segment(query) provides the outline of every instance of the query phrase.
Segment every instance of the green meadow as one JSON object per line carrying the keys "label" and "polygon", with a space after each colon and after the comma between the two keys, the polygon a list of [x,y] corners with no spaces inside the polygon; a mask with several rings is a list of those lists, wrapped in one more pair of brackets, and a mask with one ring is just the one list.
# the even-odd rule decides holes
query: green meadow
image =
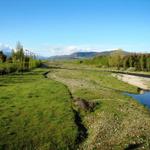
{"label": "green meadow", "polygon": [[[150,115],[149,110],[128,96],[124,95],[124,92],[137,93],[137,87],[128,84],[118,80],[109,72],[105,72],[90,66],[64,62],[53,63],[47,63],[49,68],[45,69],[43,68],[35,69],[29,72],[8,74],[0,76],[0,150],[21,150],[19,149],[27,150],[77,150],[75,149],[83,150],[117,150],[135,148],[149,150],[150,146]],[[94,108],[89,109],[91,106]]]}
{"label": "green meadow", "polygon": [[42,74],[48,70],[44,69],[36,69],[34,71],[22,74],[13,74],[4,76],[0,76],[0,138],[0,150],[14,150],[25,149],[29,150],[34,149],[46,150],[51,149],[51,150],[60,149],[75,149],[75,141],[77,134],[77,128],[74,122],[74,114],[71,108],[70,96],[65,86],[55,81],[45,78]]}
{"label": "green meadow", "polygon": [[[52,69],[48,76],[49,78],[60,82],[67,85],[75,100],[80,98],[85,100],[89,102],[95,102],[98,104],[92,112],[86,111],[79,106],[76,108],[80,114],[84,124],[88,132],[88,136],[83,143],[80,144],[80,149],[83,150],[117,150],[128,149],[132,148],[143,149],[149,150],[150,146],[150,122],[149,111],[143,106],[136,101],[129,97],[124,94],[126,92],[133,93],[137,93],[137,87],[128,84],[119,80],[112,75],[112,73],[99,70],[93,67],[71,63],[59,64],[59,67],[56,69]],[[51,63],[50,66],[52,66],[55,64]]]}

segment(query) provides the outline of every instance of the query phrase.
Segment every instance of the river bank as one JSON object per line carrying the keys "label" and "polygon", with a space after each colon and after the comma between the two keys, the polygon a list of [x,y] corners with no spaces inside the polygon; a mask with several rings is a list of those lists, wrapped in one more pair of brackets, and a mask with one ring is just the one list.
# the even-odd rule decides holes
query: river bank
{"label": "river bank", "polygon": [[137,76],[133,75],[126,74],[116,73],[118,74],[114,74],[112,75],[120,80],[125,82],[129,84],[137,87],[144,90],[150,90],[150,78],[146,77]]}

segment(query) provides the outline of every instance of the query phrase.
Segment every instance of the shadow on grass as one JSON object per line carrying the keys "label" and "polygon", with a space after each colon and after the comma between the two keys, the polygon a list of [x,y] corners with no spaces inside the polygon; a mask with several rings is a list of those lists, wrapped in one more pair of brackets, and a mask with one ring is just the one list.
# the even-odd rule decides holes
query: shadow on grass
{"label": "shadow on grass", "polygon": [[76,144],[79,145],[80,144],[86,139],[88,135],[86,127],[83,125],[82,120],[80,116],[79,112],[77,112],[77,111],[73,109],[73,111],[75,115],[75,122],[78,128],[78,135],[76,139]]}
{"label": "shadow on grass", "polygon": [[143,144],[141,143],[137,143],[135,144],[129,144],[127,148],[123,149],[126,150],[134,150],[141,147]]}

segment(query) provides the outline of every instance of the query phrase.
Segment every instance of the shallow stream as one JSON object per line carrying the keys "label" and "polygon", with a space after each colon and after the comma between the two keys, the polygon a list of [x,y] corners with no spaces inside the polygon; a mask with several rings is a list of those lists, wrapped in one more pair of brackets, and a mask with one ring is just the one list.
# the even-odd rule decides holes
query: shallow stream
{"label": "shallow stream", "polygon": [[129,96],[130,96],[142,104],[149,108],[150,108],[150,92],[145,92],[142,94],[138,94],[124,93]]}

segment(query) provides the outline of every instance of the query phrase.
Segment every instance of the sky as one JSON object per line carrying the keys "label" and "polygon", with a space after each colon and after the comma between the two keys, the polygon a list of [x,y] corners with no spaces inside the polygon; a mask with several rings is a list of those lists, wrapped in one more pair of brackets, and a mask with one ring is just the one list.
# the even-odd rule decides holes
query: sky
{"label": "sky", "polygon": [[5,47],[9,47],[14,48],[18,40],[22,43],[24,47],[44,56],[48,56],[65,54],[69,54],[73,52],[80,51],[102,51],[114,49],[119,48],[129,51],[146,52],[150,52],[150,0],[0,0],[0,48]]}

